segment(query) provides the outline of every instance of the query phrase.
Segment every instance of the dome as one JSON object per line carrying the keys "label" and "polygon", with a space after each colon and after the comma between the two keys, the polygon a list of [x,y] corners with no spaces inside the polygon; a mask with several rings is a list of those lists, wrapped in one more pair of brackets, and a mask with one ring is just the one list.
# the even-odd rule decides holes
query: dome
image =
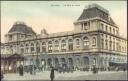
{"label": "dome", "polygon": [[46,30],[46,29],[43,28],[41,31],[41,34],[46,34],[47,35],[48,34]]}
{"label": "dome", "polygon": [[19,32],[19,33],[32,34],[36,34],[31,27],[29,27],[23,22],[18,22],[14,23],[14,24],[11,29],[10,29],[8,33]]}

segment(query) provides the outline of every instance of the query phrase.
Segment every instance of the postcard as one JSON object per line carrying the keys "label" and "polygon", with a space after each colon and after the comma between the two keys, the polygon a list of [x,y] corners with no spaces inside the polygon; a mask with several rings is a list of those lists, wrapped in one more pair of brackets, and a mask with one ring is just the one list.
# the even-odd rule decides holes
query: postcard
{"label": "postcard", "polygon": [[0,42],[1,48],[1,80],[4,81],[60,81],[65,80],[69,81],[78,80],[117,80],[127,80],[127,1],[1,1],[1,44]]}

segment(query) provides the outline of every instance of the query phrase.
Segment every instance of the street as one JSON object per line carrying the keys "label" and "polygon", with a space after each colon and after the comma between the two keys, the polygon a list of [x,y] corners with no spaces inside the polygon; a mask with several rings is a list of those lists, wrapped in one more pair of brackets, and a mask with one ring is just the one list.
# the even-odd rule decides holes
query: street
{"label": "street", "polygon": [[[65,78],[64,79],[61,77],[58,79],[61,80],[127,80],[127,72],[112,72],[108,73],[100,73],[96,74],[84,75],[79,76],[75,77],[71,77]],[[60,78],[61,78],[62,79],[60,79]]]}
{"label": "street", "polygon": [[[91,71],[87,72],[80,71],[76,71],[72,73],[61,73],[61,74],[57,72],[55,72],[55,80],[127,80],[127,72],[120,71],[118,72],[114,71],[110,72],[105,71],[107,72],[100,72],[97,74],[92,74],[92,73]],[[5,74],[4,77],[3,81],[7,81],[12,80],[10,81],[23,80],[43,80],[47,81],[45,80],[49,81],[50,79],[50,71],[46,71],[44,72],[37,73],[34,75],[32,75],[25,73],[24,76],[19,76],[19,74]]]}

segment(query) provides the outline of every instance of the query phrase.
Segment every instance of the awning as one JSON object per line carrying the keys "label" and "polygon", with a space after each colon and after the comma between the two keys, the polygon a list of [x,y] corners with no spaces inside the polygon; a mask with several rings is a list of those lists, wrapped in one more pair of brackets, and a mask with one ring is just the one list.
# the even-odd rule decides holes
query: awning
{"label": "awning", "polygon": [[125,62],[109,62],[109,65],[112,66],[127,66],[127,63]]}
{"label": "awning", "polygon": [[11,55],[5,59],[10,60],[15,60],[13,59],[18,60],[24,60],[24,57],[22,55],[18,54],[15,54]]}

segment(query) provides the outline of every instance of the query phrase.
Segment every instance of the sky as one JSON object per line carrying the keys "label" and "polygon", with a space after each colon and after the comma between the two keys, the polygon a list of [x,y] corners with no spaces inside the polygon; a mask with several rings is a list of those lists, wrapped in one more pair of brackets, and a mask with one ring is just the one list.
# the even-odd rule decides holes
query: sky
{"label": "sky", "polygon": [[[1,1],[1,41],[4,42],[5,40],[4,35],[8,33],[8,32],[16,21],[21,21],[25,22],[28,26],[32,27],[34,31],[38,34],[40,34],[42,29],[44,28],[46,29],[48,33],[53,33],[67,31],[72,31],[74,28],[73,22],[74,22],[78,19],[82,12],[85,7],[86,6],[90,4],[94,3],[98,4],[103,7],[109,11],[110,15],[117,25],[119,26],[120,34],[124,36],[125,37],[127,37],[127,2],[125,1]],[[71,6],[66,6],[66,5],[70,5]]]}

